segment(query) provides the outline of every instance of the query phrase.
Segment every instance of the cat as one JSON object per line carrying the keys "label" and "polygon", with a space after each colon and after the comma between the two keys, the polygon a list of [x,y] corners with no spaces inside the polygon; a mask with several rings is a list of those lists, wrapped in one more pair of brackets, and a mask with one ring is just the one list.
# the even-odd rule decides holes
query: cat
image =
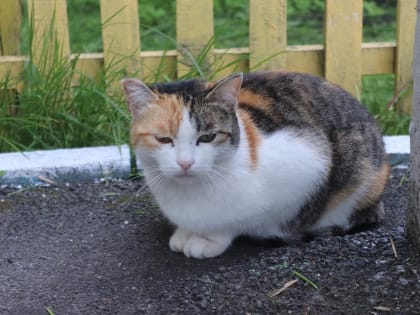
{"label": "cat", "polygon": [[145,179],[163,213],[176,228],[168,243],[171,250],[184,253],[187,257],[206,258],[221,255],[237,236],[249,236],[259,239],[301,239],[308,235],[343,234],[358,228],[379,223],[385,217],[381,198],[390,170],[387,160],[380,129],[372,115],[353,97],[340,87],[321,78],[302,73],[284,72],[258,72],[248,74],[236,73],[214,83],[196,79],[157,84],[150,86],[134,78],[123,79],[122,85],[131,115],[131,143],[143,168]]}

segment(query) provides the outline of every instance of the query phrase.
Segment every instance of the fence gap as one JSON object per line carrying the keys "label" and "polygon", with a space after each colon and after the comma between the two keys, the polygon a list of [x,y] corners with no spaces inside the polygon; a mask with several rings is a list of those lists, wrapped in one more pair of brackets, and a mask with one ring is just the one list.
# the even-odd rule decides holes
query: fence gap
{"label": "fence gap", "polygon": [[325,15],[325,78],[332,82],[340,85],[356,97],[361,98],[361,68],[362,64],[361,55],[363,11],[363,0],[326,0]]}
{"label": "fence gap", "polygon": [[398,0],[397,11],[397,32],[396,37],[397,41],[396,58],[395,62],[396,70],[395,91],[396,95],[401,95],[397,104],[397,109],[408,114],[411,114],[412,86],[412,81],[413,75],[412,68],[413,58],[414,36],[416,16],[416,0]]}
{"label": "fence gap", "polygon": [[177,75],[181,78],[186,75],[206,77],[212,72],[214,37],[214,15],[213,0],[177,0],[176,5],[176,27],[178,51]]}
{"label": "fence gap", "polygon": [[250,48],[250,70],[277,70],[286,68],[287,28],[287,0],[250,0],[249,5],[250,18],[249,33],[250,38],[249,42]]}

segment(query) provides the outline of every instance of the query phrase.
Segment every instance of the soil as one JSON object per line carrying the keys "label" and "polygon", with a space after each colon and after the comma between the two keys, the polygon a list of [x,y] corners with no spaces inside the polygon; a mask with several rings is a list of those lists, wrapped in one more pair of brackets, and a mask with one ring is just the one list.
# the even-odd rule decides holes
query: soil
{"label": "soil", "polygon": [[[420,259],[417,251],[411,248],[406,237],[406,217],[408,177],[408,170],[393,170],[389,186],[384,197],[387,219],[381,226],[352,235],[318,238],[311,241],[272,247],[258,245],[247,240],[240,239],[224,254],[218,258],[203,260],[190,259],[169,250],[168,241],[172,228],[159,213],[156,205],[141,180],[104,180],[90,183],[16,189],[9,187],[0,187],[0,314],[7,314],[282,314],[420,314]],[[291,285],[275,296],[273,292],[287,284]]]}

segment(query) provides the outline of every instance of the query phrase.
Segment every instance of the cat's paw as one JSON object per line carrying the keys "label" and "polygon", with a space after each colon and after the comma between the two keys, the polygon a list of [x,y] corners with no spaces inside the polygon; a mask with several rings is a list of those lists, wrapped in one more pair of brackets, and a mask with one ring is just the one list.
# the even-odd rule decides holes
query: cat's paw
{"label": "cat's paw", "polygon": [[191,233],[184,230],[178,228],[175,232],[171,237],[169,242],[169,246],[172,251],[178,252],[182,252],[188,257],[198,258],[198,259],[215,257],[220,255],[228,248],[232,241],[232,237],[227,235],[222,235],[216,234],[203,236]]}
{"label": "cat's paw", "polygon": [[187,240],[184,246],[183,251],[185,256],[189,257],[198,258],[198,259],[215,257],[220,255],[228,248],[231,243],[231,238],[218,236],[214,237],[208,236],[191,235]]}
{"label": "cat's paw", "polygon": [[175,232],[171,237],[169,241],[169,246],[172,251],[179,252],[183,252],[185,244],[187,240],[191,235],[192,234],[188,232],[179,228],[178,227]]}

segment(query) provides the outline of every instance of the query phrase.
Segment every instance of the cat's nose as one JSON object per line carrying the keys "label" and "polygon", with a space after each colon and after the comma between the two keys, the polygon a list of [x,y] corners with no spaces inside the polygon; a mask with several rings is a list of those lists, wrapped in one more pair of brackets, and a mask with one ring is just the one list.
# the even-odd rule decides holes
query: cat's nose
{"label": "cat's nose", "polygon": [[194,164],[194,160],[177,160],[178,165],[185,171],[186,171]]}

